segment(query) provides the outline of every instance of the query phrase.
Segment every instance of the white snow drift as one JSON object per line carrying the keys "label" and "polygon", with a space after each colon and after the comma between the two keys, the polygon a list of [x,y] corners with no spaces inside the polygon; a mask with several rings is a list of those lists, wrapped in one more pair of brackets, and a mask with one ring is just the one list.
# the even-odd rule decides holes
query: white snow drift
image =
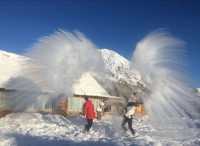
{"label": "white snow drift", "polygon": [[[180,139],[177,137],[170,137],[166,139],[161,135],[167,134],[168,131],[157,131],[146,123],[145,119],[143,120],[138,120],[134,119],[134,127],[139,135],[138,137],[133,138],[128,135],[130,134],[125,134],[121,131],[120,126],[120,118],[114,117],[111,119],[104,120],[100,122],[96,121],[92,130],[88,133],[82,133],[85,122],[82,117],[72,118],[66,118],[62,116],[58,115],[49,115],[51,114],[44,115],[37,113],[14,113],[9,115],[8,115],[0,120],[0,146],[54,146],[64,146],[68,145],[73,146],[91,146],[89,145],[98,146],[111,146],[109,145],[118,146],[148,146],[146,145],[155,146],[167,145],[176,146],[196,146],[200,144],[200,138],[190,139],[190,133],[188,133],[188,139]],[[179,132],[184,132],[184,129],[179,129]],[[115,124],[111,124],[114,119]],[[197,129],[196,131],[192,131],[198,133]]]}

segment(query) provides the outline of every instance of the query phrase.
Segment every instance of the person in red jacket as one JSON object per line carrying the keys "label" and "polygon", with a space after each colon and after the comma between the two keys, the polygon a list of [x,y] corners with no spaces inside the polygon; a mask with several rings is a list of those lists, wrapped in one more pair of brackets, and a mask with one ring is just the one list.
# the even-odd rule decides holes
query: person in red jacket
{"label": "person in red jacket", "polygon": [[84,105],[83,106],[83,113],[86,119],[87,123],[85,126],[85,131],[87,131],[88,132],[92,126],[93,122],[93,120],[95,117],[95,113],[94,106],[91,100],[90,101],[88,97],[84,97],[85,101]]}

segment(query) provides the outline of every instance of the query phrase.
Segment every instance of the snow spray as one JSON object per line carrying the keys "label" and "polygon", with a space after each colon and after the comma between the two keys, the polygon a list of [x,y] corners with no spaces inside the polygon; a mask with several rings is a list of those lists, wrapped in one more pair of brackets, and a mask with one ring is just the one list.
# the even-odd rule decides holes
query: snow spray
{"label": "snow spray", "polygon": [[[24,94],[18,92],[15,96],[19,97],[23,97],[27,99],[25,103],[18,104],[16,103],[12,105],[18,105],[24,104],[23,109],[32,107],[33,109],[38,106],[38,103],[44,105],[49,99],[44,97],[48,94],[50,95],[48,97],[54,98],[62,94],[68,97],[73,94],[73,85],[74,81],[78,80],[84,72],[95,72],[101,74],[104,70],[104,65],[103,60],[100,53],[95,45],[80,32],[67,32],[60,30],[50,35],[42,38],[29,49],[25,55],[30,58],[26,63],[22,65],[21,76],[16,79],[10,81],[7,86],[8,88],[15,89],[19,91],[27,91],[22,93]],[[42,98],[35,98],[42,95],[43,94]],[[21,102],[24,100],[20,100],[17,102]],[[36,103],[33,107],[32,105]]]}
{"label": "snow spray", "polygon": [[188,83],[185,70],[183,68],[185,67],[184,62],[184,57],[186,54],[184,47],[185,43],[183,41],[173,37],[169,34],[165,32],[161,31],[156,31],[148,35],[136,45],[136,48],[133,54],[131,68],[138,70],[149,92],[142,97],[144,102],[145,108],[150,120],[156,128],[167,128],[174,127],[172,128],[185,127],[195,126],[187,120],[192,119],[199,118],[200,99],[196,96],[194,91]]}

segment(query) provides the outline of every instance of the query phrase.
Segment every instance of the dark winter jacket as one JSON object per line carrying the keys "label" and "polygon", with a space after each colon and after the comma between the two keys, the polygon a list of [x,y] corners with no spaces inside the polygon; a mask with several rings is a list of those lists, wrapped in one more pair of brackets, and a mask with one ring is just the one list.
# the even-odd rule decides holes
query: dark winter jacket
{"label": "dark winter jacket", "polygon": [[137,104],[138,103],[132,102],[128,102],[127,107],[126,105],[124,116],[130,119],[132,119],[135,113],[136,108]]}

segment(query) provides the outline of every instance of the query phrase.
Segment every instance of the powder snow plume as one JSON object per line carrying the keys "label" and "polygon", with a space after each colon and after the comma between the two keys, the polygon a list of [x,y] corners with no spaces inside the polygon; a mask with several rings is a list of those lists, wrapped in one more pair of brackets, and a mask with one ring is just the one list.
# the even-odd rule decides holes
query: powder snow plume
{"label": "powder snow plume", "polygon": [[[43,92],[54,93],[50,96],[57,97],[62,94],[69,97],[73,94],[73,83],[80,78],[81,75],[85,72],[95,72],[101,74],[104,70],[104,64],[100,53],[95,45],[80,32],[68,32],[60,30],[50,35],[43,37],[30,48],[25,55],[30,58],[27,62],[23,64],[21,71],[21,76],[15,79],[11,79],[7,84],[7,88],[12,89],[16,89],[19,91],[27,91],[12,96],[23,97],[27,100],[24,104],[25,107],[30,107],[31,104],[36,103],[48,102],[47,100],[43,101],[44,98],[36,98],[38,96]],[[39,102],[33,102],[37,99]]]}
{"label": "powder snow plume", "polygon": [[148,92],[142,97],[145,105],[145,107],[150,119],[156,127],[160,127],[159,126],[167,128],[171,125],[174,127],[183,126],[183,127],[194,126],[192,123],[189,123],[182,119],[192,119],[199,118],[199,114],[200,100],[195,94],[192,88],[188,84],[186,75],[184,71],[184,59],[185,51],[184,47],[185,43],[178,39],[165,32],[161,31],[157,31],[151,33],[138,43],[135,50],[133,54],[132,63],[132,68],[138,70],[141,75],[142,79],[145,83],[148,90]]}
{"label": "powder snow plume", "polygon": [[81,33],[79,32],[72,33],[63,31],[58,31],[51,35],[43,38],[39,40],[28,53],[28,56],[44,67],[41,73],[41,80],[37,81],[45,81],[51,90],[61,93],[67,93],[67,95],[70,95],[72,91],[71,90],[73,82],[80,77],[82,73],[89,71],[94,71],[98,72],[102,71],[101,66],[103,69],[103,61],[101,55],[98,51],[96,46],[88,39]]}

